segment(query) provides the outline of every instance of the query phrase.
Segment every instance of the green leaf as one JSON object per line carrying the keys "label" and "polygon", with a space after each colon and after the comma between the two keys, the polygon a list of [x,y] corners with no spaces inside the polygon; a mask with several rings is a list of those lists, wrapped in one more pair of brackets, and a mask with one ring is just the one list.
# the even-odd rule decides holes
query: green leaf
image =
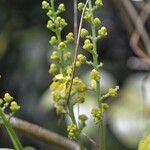
{"label": "green leaf", "polygon": [[30,146],[23,148],[23,150],[36,150],[36,149]]}

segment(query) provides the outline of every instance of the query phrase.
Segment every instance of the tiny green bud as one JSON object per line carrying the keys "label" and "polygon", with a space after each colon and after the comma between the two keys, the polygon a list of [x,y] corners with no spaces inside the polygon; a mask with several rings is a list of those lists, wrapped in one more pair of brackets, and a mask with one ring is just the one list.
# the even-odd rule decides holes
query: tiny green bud
{"label": "tiny green bud", "polygon": [[57,68],[56,64],[51,64],[50,66],[49,73],[56,74],[58,71],[58,66]]}
{"label": "tiny green bud", "polygon": [[118,94],[119,86],[114,87],[116,88],[110,88],[108,92],[109,96],[112,96],[113,97],[117,95]]}
{"label": "tiny green bud", "polygon": [[103,110],[107,110],[109,107],[109,105],[105,103],[102,103],[102,106]]}
{"label": "tiny green bud", "polygon": [[56,110],[57,115],[58,114],[61,114],[66,113],[64,106],[56,104],[55,106]]}
{"label": "tiny green bud", "polygon": [[102,0],[96,0],[95,3],[96,7],[102,7],[103,5],[103,4]]}
{"label": "tiny green bud", "polygon": [[80,134],[76,125],[72,123],[73,124],[70,124],[67,128],[68,133],[68,137],[71,139],[78,140],[79,138],[79,136]]}
{"label": "tiny green bud", "polygon": [[91,112],[92,116],[93,114],[95,124],[99,123],[102,119],[103,115],[100,108],[96,107],[97,108],[93,108]]}
{"label": "tiny green bud", "polygon": [[59,61],[58,51],[57,53],[57,51],[53,51],[50,57],[51,60],[54,61]]}
{"label": "tiny green bud", "polygon": [[11,97],[9,93],[5,93],[4,97],[4,101],[8,103],[10,103],[13,99],[12,95]]}
{"label": "tiny green bud", "polygon": [[76,66],[78,69],[81,65],[82,64],[78,61],[76,61]]}
{"label": "tiny green bud", "polygon": [[77,56],[78,61],[82,64],[84,64],[86,61],[86,57],[84,55],[80,54]]}
{"label": "tiny green bud", "polygon": [[107,37],[107,31],[106,27],[102,26],[104,27],[100,27],[102,28],[98,30],[98,33],[101,38],[105,37],[106,35]]}
{"label": "tiny green bud", "polygon": [[77,102],[80,103],[84,103],[85,102],[85,98],[82,96],[78,96],[77,98]]}
{"label": "tiny green bud", "polygon": [[72,56],[71,52],[67,52],[65,55],[66,60],[71,60]]}
{"label": "tiny green bud", "polygon": [[84,122],[89,118],[85,115],[83,114],[79,116],[79,121],[80,119],[83,123]]}
{"label": "tiny green bud", "polygon": [[62,2],[60,5],[59,3],[58,10],[60,12],[64,12],[65,10],[65,6]]}
{"label": "tiny green bud", "polygon": [[49,20],[46,27],[51,30],[53,30],[55,26],[53,22],[54,21]]}
{"label": "tiny green bud", "polygon": [[0,107],[3,103],[3,99],[0,98]]}
{"label": "tiny green bud", "polygon": [[100,74],[97,70],[93,69],[90,74],[90,79],[92,80],[99,81],[100,77]]}
{"label": "tiny green bud", "polygon": [[57,36],[52,36],[49,42],[51,45],[57,45],[58,41],[56,37]]}
{"label": "tiny green bud", "polygon": [[42,4],[42,9],[47,9],[47,11],[50,7],[49,3],[47,1],[43,1]]}
{"label": "tiny green bud", "polygon": [[89,34],[88,30],[87,30],[83,28],[82,27],[81,32],[80,34],[81,38],[87,38],[85,37],[89,35]]}
{"label": "tiny green bud", "polygon": [[84,15],[84,19],[88,21],[89,22],[91,22],[92,14],[90,11],[86,11]]}
{"label": "tiny green bud", "polygon": [[93,45],[89,39],[86,39],[84,42],[83,49],[90,51],[91,51],[91,50],[93,47]]}
{"label": "tiny green bud", "polygon": [[65,43],[64,42],[60,42],[58,46],[59,51],[60,50],[63,50],[67,47]]}
{"label": "tiny green bud", "polygon": [[15,112],[19,110],[20,108],[20,106],[14,101],[12,101],[10,105],[10,110],[13,112]]}
{"label": "tiny green bud", "polygon": [[101,24],[101,22],[99,18],[95,18],[93,23],[94,23],[95,26],[97,26]]}
{"label": "tiny green bud", "polygon": [[50,9],[47,13],[47,16],[51,17],[52,16],[54,12]]}
{"label": "tiny green bud", "polygon": [[81,2],[78,4],[78,10],[81,11],[83,10],[85,4]]}
{"label": "tiny green bud", "polygon": [[66,35],[66,39],[69,43],[70,42],[74,41],[74,36],[72,32],[71,32]]}

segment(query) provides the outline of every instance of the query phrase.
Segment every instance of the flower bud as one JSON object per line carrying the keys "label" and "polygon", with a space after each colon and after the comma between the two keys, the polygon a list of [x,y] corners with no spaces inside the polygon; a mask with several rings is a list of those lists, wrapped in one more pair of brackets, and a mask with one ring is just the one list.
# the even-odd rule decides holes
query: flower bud
{"label": "flower bud", "polygon": [[67,42],[71,42],[74,41],[74,36],[72,32],[71,32],[67,34],[66,37]]}
{"label": "flower bud", "polygon": [[3,99],[0,98],[0,107],[3,103]]}
{"label": "flower bud", "polygon": [[117,95],[118,94],[119,86],[114,87],[116,88],[110,88],[108,92],[109,96],[112,96],[113,97]]}
{"label": "flower bud", "polygon": [[63,50],[67,47],[65,43],[64,42],[60,42],[58,46],[59,51],[60,50]]}
{"label": "flower bud", "polygon": [[56,64],[51,64],[50,66],[49,73],[56,74],[58,71],[58,66],[57,68]]}
{"label": "flower bud", "polygon": [[61,3],[60,5],[59,3],[58,10],[60,12],[64,12],[65,11],[65,7],[63,3]]}
{"label": "flower bud", "polygon": [[92,116],[93,114],[95,124],[97,124],[101,121],[103,116],[102,112],[100,108],[96,107],[97,108],[93,108],[91,112]]}
{"label": "flower bud", "polygon": [[58,41],[56,37],[57,36],[52,36],[49,42],[51,45],[57,45]]}
{"label": "flower bud", "polygon": [[79,116],[79,121],[80,119],[83,123],[84,122],[89,118],[85,115],[83,114]]}
{"label": "flower bud", "polygon": [[11,97],[9,93],[5,93],[4,97],[4,101],[8,103],[10,103],[13,99],[12,95]]}
{"label": "flower bud", "polygon": [[49,3],[47,1],[43,1],[42,4],[42,9],[47,9],[47,11],[50,7]]}
{"label": "flower bud", "polygon": [[95,3],[96,7],[102,7],[103,5],[103,4],[102,0],[96,0]]}
{"label": "flower bud", "polygon": [[95,18],[93,23],[94,23],[95,26],[97,26],[101,24],[101,22],[99,18]]}
{"label": "flower bud", "polygon": [[78,69],[81,65],[82,64],[78,61],[76,61],[76,66]]}
{"label": "flower bud", "polygon": [[49,20],[46,27],[51,30],[53,30],[55,26],[53,22],[54,21]]}
{"label": "flower bud", "polygon": [[59,61],[59,60],[58,52],[57,51],[53,51],[50,57],[52,61]]}
{"label": "flower bud", "polygon": [[90,79],[92,80],[99,81],[100,77],[100,75],[98,71],[94,69],[93,69],[90,74]]}
{"label": "flower bud", "polygon": [[12,101],[10,105],[10,110],[13,112],[15,112],[19,110],[20,108],[20,106],[14,101]]}
{"label": "flower bud", "polygon": [[50,17],[52,16],[54,12],[50,9],[47,13],[47,16]]}
{"label": "flower bud", "polygon": [[86,11],[84,15],[84,19],[88,21],[89,22],[91,22],[92,14],[90,11]]}
{"label": "flower bud", "polygon": [[77,56],[78,61],[82,64],[84,64],[86,61],[86,57],[84,55],[80,54]]}
{"label": "flower bud", "polygon": [[102,28],[98,30],[98,33],[101,38],[105,37],[106,35],[107,37],[107,31],[106,27],[102,26],[104,27],[100,27]]}
{"label": "flower bud", "polygon": [[87,30],[83,28],[82,27],[81,32],[80,34],[81,38],[87,38],[85,37],[89,35],[89,34],[88,30]]}
{"label": "flower bud", "polygon": [[93,47],[93,44],[89,41],[91,40],[87,39],[84,41],[83,49],[90,51]]}
{"label": "flower bud", "polygon": [[81,11],[83,10],[85,4],[81,2],[78,4],[78,10]]}
{"label": "flower bud", "polygon": [[71,52],[67,52],[65,55],[65,57],[67,61],[70,60],[71,60],[72,56]]}

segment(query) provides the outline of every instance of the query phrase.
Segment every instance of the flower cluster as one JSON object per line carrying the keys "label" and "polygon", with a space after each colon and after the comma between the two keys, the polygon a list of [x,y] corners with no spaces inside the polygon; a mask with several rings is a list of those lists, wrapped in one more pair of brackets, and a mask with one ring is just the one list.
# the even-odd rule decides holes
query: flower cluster
{"label": "flower cluster", "polygon": [[20,107],[17,103],[12,96],[11,97],[9,93],[5,93],[4,98],[0,98],[0,109],[1,107],[4,112],[6,108],[9,108],[9,116],[11,116],[12,115],[20,109]]}
{"label": "flower cluster", "polygon": [[101,120],[102,122],[103,115],[106,109],[107,110],[109,108],[108,104],[104,103],[102,103],[102,105],[98,107],[93,108],[91,112],[92,115],[94,119],[95,124],[98,124]]}
{"label": "flower cluster", "polygon": [[140,141],[138,148],[138,150],[149,150],[150,148],[150,133],[149,135],[145,137],[145,138]]}

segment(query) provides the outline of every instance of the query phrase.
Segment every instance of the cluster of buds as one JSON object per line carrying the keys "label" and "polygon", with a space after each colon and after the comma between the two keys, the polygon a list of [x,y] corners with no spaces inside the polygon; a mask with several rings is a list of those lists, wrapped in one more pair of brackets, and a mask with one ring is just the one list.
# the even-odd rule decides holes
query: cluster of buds
{"label": "cluster of buds", "polygon": [[68,133],[68,137],[71,139],[76,140],[78,140],[80,136],[80,133],[77,126],[76,125],[72,123],[72,124],[69,125],[67,129]]}
{"label": "cluster of buds", "polygon": [[9,93],[5,93],[4,98],[0,98],[0,106],[4,112],[6,108],[9,108],[9,114],[10,116],[17,112],[20,108],[20,107],[14,99]]}
{"label": "cluster of buds", "polygon": [[103,104],[99,107],[93,108],[91,112],[92,115],[94,119],[95,124],[97,124],[102,121],[103,117],[103,115],[106,109],[107,110],[109,108],[108,104],[104,103],[101,103]]}

